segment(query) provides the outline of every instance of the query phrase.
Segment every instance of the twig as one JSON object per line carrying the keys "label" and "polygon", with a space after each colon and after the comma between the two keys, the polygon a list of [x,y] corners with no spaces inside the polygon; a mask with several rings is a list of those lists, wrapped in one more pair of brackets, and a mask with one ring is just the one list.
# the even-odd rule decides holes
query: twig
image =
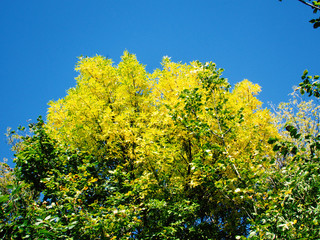
{"label": "twig", "polygon": [[317,6],[307,2],[303,0],[297,0],[304,4],[310,7],[315,9],[320,10],[320,7]]}
{"label": "twig", "polygon": [[241,176],[238,171],[234,163],[232,164],[234,168],[234,169],[237,174],[238,178],[241,180],[242,179]]}

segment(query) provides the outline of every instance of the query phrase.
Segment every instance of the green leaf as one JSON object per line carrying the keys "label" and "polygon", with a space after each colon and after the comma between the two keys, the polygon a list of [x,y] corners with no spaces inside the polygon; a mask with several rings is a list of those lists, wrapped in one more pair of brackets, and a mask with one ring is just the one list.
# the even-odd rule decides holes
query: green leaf
{"label": "green leaf", "polygon": [[75,221],[71,223],[70,224],[67,228],[69,229],[72,229],[77,225],[78,221]]}
{"label": "green leaf", "polygon": [[273,144],[279,140],[276,138],[270,138],[268,141],[269,144]]}
{"label": "green leaf", "polygon": [[315,25],[312,27],[316,28],[320,27],[320,22],[319,21],[313,24]]}
{"label": "green leaf", "polygon": [[291,150],[292,155],[293,154],[297,154],[298,149],[296,149],[298,148],[294,146]]}
{"label": "green leaf", "polygon": [[273,151],[278,151],[281,147],[281,145],[277,144],[273,147]]}
{"label": "green leaf", "polygon": [[295,127],[291,125],[287,125],[285,128],[290,134],[290,136],[295,139],[296,139],[300,138],[301,134],[298,134],[298,129]]}
{"label": "green leaf", "polygon": [[9,200],[9,195],[0,195],[0,203],[1,203],[5,202]]}
{"label": "green leaf", "polygon": [[308,70],[304,70],[303,75],[300,77],[304,80],[305,79],[307,74],[308,74]]}

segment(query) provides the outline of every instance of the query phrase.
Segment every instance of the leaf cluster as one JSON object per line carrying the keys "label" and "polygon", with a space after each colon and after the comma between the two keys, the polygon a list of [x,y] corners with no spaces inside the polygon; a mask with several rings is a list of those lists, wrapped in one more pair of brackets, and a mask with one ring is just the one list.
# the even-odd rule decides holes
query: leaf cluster
{"label": "leaf cluster", "polygon": [[[312,9],[314,14],[318,13],[320,10],[320,1],[318,0],[298,0],[298,1],[311,8]],[[319,18],[315,18],[310,20],[309,22],[313,24],[313,26],[315,29],[319,27],[320,27],[320,16]],[[281,1],[283,0],[278,0]]]}

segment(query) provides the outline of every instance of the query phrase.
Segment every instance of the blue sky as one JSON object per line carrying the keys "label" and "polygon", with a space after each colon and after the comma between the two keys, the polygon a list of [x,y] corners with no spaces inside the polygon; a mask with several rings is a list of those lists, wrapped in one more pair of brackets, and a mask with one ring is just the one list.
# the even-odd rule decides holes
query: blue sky
{"label": "blue sky", "polygon": [[159,68],[162,57],[167,55],[174,61],[189,62],[194,60],[215,62],[218,67],[225,69],[224,75],[232,85],[246,78],[262,87],[260,98],[266,108],[268,102],[277,103],[288,100],[288,95],[292,90],[292,86],[299,83],[302,72],[307,68],[311,74],[320,74],[319,45],[320,29],[314,30],[308,21],[313,17],[312,10],[295,0],[286,0],[282,2],[275,0],[262,1],[252,0],[199,0],[195,1],[165,0],[160,1],[144,0],[96,0],[92,1],[78,0],[35,1],[35,0],[1,1],[0,16],[0,84],[0,158],[8,158],[12,167],[12,154],[9,150],[4,133],[8,127],[16,128],[20,125],[28,125],[27,120],[35,121],[38,115],[46,116],[47,104],[50,100],[56,100],[66,95],[66,90],[74,86],[77,74],[74,70],[78,55],[93,56],[97,54],[112,58],[117,65],[124,50],[136,54],[139,61],[146,65],[148,71]]}

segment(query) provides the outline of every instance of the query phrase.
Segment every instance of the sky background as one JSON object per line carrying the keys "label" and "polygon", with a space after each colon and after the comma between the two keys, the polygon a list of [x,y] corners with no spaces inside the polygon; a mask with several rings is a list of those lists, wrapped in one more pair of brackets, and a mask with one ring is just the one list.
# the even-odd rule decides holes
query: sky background
{"label": "sky background", "polygon": [[66,95],[66,90],[75,86],[76,73],[74,67],[79,56],[89,56],[102,55],[112,59],[117,64],[125,49],[135,54],[140,62],[144,64],[149,72],[161,67],[160,63],[163,56],[169,56],[174,61],[187,63],[194,60],[203,62],[212,61],[225,70],[223,77],[227,78],[232,85],[246,78],[262,87],[259,99],[264,102],[264,107],[268,107],[268,102],[275,104],[288,100],[293,86],[298,84],[303,71],[307,68],[311,74],[320,74],[319,45],[320,29],[314,29],[308,21],[315,16],[310,8],[295,0],[285,0],[281,3],[277,0],[260,1],[254,0],[198,0],[194,1],[166,0],[157,1],[149,0],[86,0],[60,0],[50,1],[0,0],[0,82],[0,160],[7,158],[11,167],[13,155],[6,141],[5,133],[8,127],[15,129],[20,125],[27,126],[28,120],[35,121],[40,114],[45,117],[49,100],[58,100]]}

